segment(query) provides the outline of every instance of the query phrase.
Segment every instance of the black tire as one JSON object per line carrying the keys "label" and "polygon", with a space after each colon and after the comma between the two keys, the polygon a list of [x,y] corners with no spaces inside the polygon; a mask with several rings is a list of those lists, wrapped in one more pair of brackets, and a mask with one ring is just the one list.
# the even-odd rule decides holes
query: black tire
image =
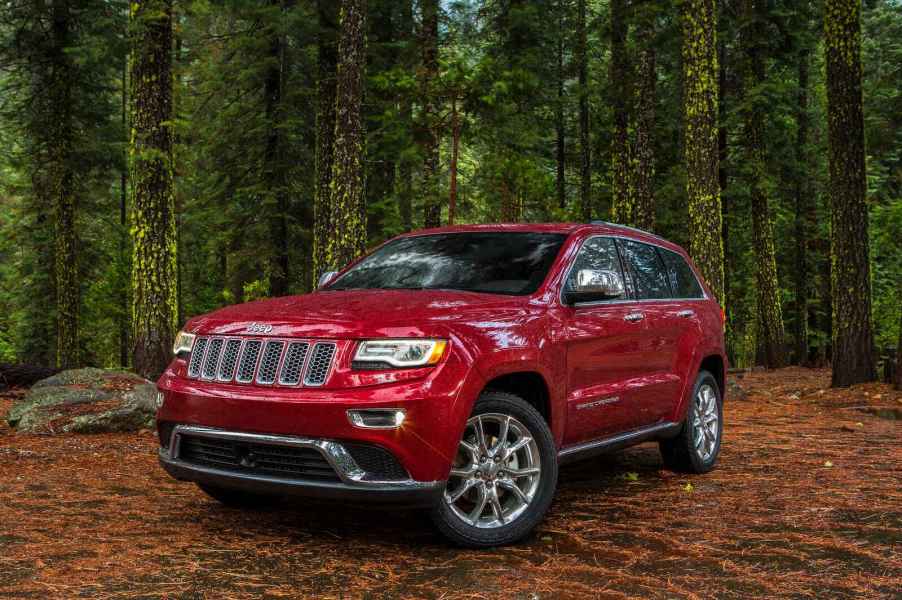
{"label": "black tire", "polygon": [[534,407],[519,397],[505,392],[487,391],[482,394],[475,405],[471,416],[493,413],[511,416],[522,424],[536,443],[541,472],[534,497],[523,512],[510,523],[491,528],[480,528],[466,523],[457,516],[446,501],[444,493],[437,500],[431,511],[432,520],[440,532],[451,541],[461,546],[473,548],[486,548],[514,543],[529,535],[542,520],[550,505],[555,494],[558,474],[557,452],[551,432],[546,421]]}
{"label": "black tire", "polygon": [[234,508],[249,509],[262,509],[274,502],[272,497],[245,491],[226,488],[207,484],[197,483],[198,488],[213,499],[226,506]]}
{"label": "black tire", "polygon": [[[723,433],[723,406],[722,393],[715,378],[709,371],[701,370],[697,376],[680,432],[676,437],[658,442],[665,466],[670,470],[686,473],[701,474],[709,472],[715,467],[719,454]],[[703,386],[710,386],[714,391],[717,407],[717,433],[713,449],[710,456],[707,460],[703,459],[695,445],[696,433],[693,416],[697,394]]]}

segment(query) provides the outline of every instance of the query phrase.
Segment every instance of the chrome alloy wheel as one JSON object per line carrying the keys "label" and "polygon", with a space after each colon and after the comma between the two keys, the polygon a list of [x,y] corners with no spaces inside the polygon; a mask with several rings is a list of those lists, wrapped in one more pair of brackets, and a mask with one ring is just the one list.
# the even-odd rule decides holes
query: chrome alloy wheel
{"label": "chrome alloy wheel", "polygon": [[719,434],[719,418],[717,394],[712,386],[706,383],[700,386],[695,396],[692,415],[694,442],[695,449],[700,459],[704,462],[710,460],[716,448]]}
{"label": "chrome alloy wheel", "polygon": [[455,515],[466,524],[479,528],[494,528],[509,524],[525,512],[534,499],[539,488],[541,465],[538,445],[526,427],[512,416],[498,413],[485,413],[470,418],[466,425],[444,494],[444,499]]}

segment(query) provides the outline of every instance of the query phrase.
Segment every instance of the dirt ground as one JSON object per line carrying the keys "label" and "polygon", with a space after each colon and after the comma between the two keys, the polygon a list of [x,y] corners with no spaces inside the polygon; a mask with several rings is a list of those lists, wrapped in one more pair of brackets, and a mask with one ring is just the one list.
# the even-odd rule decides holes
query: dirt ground
{"label": "dirt ground", "polygon": [[[333,505],[283,504],[262,511],[243,512],[218,506],[190,485],[170,480],[156,464],[156,441],[152,434],[36,436],[14,435],[0,424],[0,597],[5,598],[571,598],[902,598],[902,395],[876,383],[831,391],[827,371],[789,369],[746,374],[739,382],[749,397],[727,400],[725,440],[719,468],[705,476],[685,476],[663,470],[656,446],[646,445],[561,470],[559,494],[545,522],[530,540],[513,547],[482,552],[448,547],[420,513]],[[0,397],[0,416],[8,410],[15,392]]]}

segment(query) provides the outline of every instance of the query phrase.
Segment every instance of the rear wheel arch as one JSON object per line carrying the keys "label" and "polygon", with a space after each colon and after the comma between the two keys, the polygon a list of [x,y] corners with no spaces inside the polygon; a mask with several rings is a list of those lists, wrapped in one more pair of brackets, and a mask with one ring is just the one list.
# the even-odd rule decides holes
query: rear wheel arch
{"label": "rear wheel arch", "polygon": [[725,398],[725,388],[726,380],[725,365],[723,357],[718,354],[711,354],[704,357],[700,363],[699,367],[696,374],[702,371],[707,371],[711,373],[715,380],[718,386],[721,398]]}

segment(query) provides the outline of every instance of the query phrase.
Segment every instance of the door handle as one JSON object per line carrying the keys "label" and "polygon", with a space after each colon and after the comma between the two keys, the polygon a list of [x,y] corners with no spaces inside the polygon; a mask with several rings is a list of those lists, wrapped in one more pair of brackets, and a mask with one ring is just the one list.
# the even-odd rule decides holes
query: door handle
{"label": "door handle", "polygon": [[694,316],[695,316],[695,312],[692,310],[681,310],[676,313],[677,316],[683,318],[690,318]]}
{"label": "door handle", "polygon": [[640,312],[636,312],[628,314],[623,318],[627,321],[634,322],[638,322],[644,319],[645,315]]}

